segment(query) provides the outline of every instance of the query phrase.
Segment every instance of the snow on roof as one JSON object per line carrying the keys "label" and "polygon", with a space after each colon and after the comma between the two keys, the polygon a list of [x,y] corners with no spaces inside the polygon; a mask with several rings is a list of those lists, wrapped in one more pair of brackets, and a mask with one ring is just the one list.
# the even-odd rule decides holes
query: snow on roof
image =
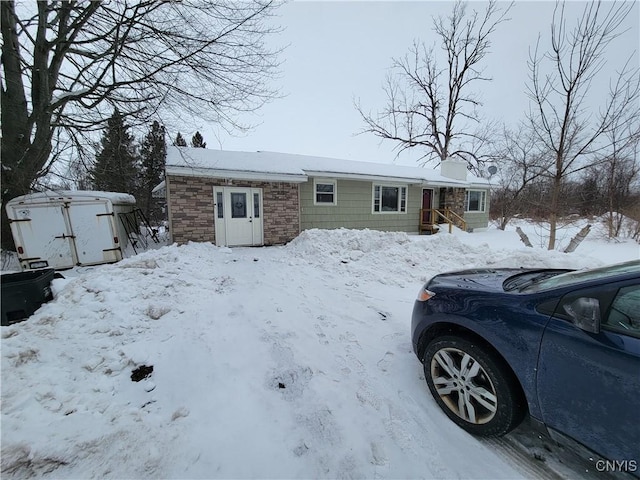
{"label": "snow on roof", "polygon": [[166,168],[169,174],[181,174],[190,169],[204,176],[223,176],[227,175],[231,178],[240,178],[242,172],[250,172],[254,177],[259,174],[289,176],[305,182],[307,176],[332,176],[358,178],[382,178],[410,183],[431,183],[451,185],[487,184],[486,180],[469,175],[466,181],[458,180],[443,176],[438,170],[416,167],[338,159],[304,155],[261,151],[252,152],[229,151],[183,147],[167,147]]}
{"label": "snow on roof", "polygon": [[165,187],[166,189],[166,184],[165,180],[162,180],[161,182],[152,189],[152,194],[158,193],[164,191]]}
{"label": "snow on roof", "polygon": [[21,203],[19,202],[33,203],[42,200],[53,200],[62,198],[70,200],[77,199],[104,199],[109,200],[115,204],[136,204],[135,197],[129,194],[116,192],[93,191],[77,190],[79,191],[59,190],[53,191],[48,191],[32,193],[14,198],[8,203]]}

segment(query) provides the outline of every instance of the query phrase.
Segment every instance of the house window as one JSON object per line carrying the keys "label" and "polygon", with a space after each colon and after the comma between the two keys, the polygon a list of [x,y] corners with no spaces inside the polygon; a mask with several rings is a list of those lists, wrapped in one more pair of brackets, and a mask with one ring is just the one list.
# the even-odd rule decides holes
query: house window
{"label": "house window", "polygon": [[334,180],[314,180],[314,204],[319,205],[337,205],[337,182]]}
{"label": "house window", "polygon": [[377,185],[373,184],[373,213],[406,213],[407,199],[407,187],[405,186]]}
{"label": "house window", "polygon": [[485,212],[486,196],[486,191],[480,190],[467,190],[465,196],[465,212]]}

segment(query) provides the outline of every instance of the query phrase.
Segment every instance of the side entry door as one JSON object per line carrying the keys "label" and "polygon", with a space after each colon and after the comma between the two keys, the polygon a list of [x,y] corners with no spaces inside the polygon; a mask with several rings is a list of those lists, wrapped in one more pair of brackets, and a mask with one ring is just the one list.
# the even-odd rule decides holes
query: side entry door
{"label": "side entry door", "polygon": [[[538,366],[537,383],[540,404],[544,422],[551,428],[567,435],[604,455],[608,460],[639,461],[640,448],[640,281],[636,279],[605,286],[572,292],[563,297],[543,334]],[[601,319],[598,331],[592,332],[584,325],[576,325],[575,312],[582,308],[587,308]]]}
{"label": "side entry door", "polygon": [[258,188],[232,187],[214,187],[216,202],[215,208],[216,212],[215,224],[217,245],[234,246],[263,245],[263,218],[262,189]]}

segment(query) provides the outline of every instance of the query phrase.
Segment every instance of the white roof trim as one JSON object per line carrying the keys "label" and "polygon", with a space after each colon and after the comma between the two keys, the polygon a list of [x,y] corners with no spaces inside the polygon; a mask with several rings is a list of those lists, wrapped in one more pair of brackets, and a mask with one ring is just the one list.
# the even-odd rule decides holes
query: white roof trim
{"label": "white roof trim", "polygon": [[483,183],[473,182],[475,183],[470,183],[467,185],[467,189],[480,189],[489,190],[492,186],[488,183]]}
{"label": "white roof trim", "polygon": [[166,165],[166,175],[177,175],[198,177],[245,180],[284,182],[297,183],[305,183],[308,179],[307,175],[269,173],[248,171],[226,170],[216,170],[208,168],[174,166]]}
{"label": "white roof trim", "polygon": [[449,182],[433,180],[422,180],[422,187],[444,187],[463,188],[467,189],[471,186],[469,183],[462,181],[457,182],[453,180]]}
{"label": "white roof trim", "polygon": [[419,184],[425,180],[418,178],[398,177],[362,174],[354,173],[343,173],[324,171],[314,171],[304,170],[306,174],[310,177],[323,178],[350,179],[364,181],[375,181],[393,183]]}
{"label": "white roof trim", "polygon": [[468,188],[470,185],[468,182],[460,180],[429,180],[417,177],[402,177],[386,176],[372,175],[353,173],[342,173],[323,171],[313,171],[304,169],[305,173],[310,177],[321,178],[329,178],[350,179],[362,181],[368,181],[392,183],[404,183],[425,186],[460,187]]}

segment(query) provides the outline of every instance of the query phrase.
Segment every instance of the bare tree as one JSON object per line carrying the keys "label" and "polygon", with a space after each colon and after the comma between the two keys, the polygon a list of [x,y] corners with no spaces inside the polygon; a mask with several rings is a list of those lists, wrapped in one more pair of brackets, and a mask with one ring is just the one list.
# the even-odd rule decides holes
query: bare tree
{"label": "bare tree", "polygon": [[[366,125],[363,131],[396,142],[398,153],[416,147],[424,149],[424,163],[434,160],[440,161],[450,157],[458,157],[468,162],[470,166],[477,167],[482,161],[482,155],[473,146],[481,145],[485,137],[478,127],[480,118],[479,109],[483,104],[473,90],[474,85],[491,79],[484,73],[482,63],[489,51],[491,43],[490,39],[499,24],[506,20],[506,15],[511,7],[498,8],[495,1],[490,1],[484,12],[467,12],[467,3],[457,0],[449,17],[438,17],[433,19],[433,30],[439,39],[439,45],[428,46],[416,40],[405,57],[394,59],[384,87],[387,98],[387,106],[376,115],[365,113],[359,103],[355,104]],[[444,66],[439,61],[436,47],[440,47],[446,59]]]}
{"label": "bare tree", "polygon": [[498,218],[498,228],[504,230],[513,216],[518,213],[526,213],[527,207],[525,199],[528,187],[534,182],[540,179],[544,173],[542,169],[544,154],[531,130],[525,125],[521,125],[517,132],[512,131],[505,128],[495,157],[498,168],[497,180],[493,188],[491,206],[494,216]]}
{"label": "bare tree", "polygon": [[569,176],[587,167],[596,154],[600,155],[612,146],[604,134],[610,130],[616,119],[637,114],[640,89],[640,79],[637,69],[629,68],[629,61],[610,83],[610,89],[598,111],[589,112],[588,104],[597,100],[588,94],[597,95],[599,100],[603,96],[601,91],[592,91],[592,82],[604,66],[607,47],[623,32],[622,23],[635,6],[634,2],[618,4],[612,3],[588,2],[574,28],[568,29],[564,3],[558,3],[555,8],[551,28],[551,46],[549,51],[541,53],[538,44],[529,57],[530,77],[528,93],[532,101],[528,118],[539,142],[551,153],[546,167],[546,174],[551,180],[551,192],[548,206],[549,228],[548,249],[554,249],[556,242],[556,229],[562,200],[561,195],[563,184]]}
{"label": "bare tree", "polygon": [[[236,120],[237,114],[257,109],[276,94],[268,82],[278,70],[278,51],[266,49],[264,38],[275,30],[267,21],[277,6],[273,0],[217,0],[190,2],[156,0],[96,2],[55,1],[51,0],[22,4],[17,9],[14,1],[0,1],[2,41],[2,146],[2,203],[27,192],[48,172],[61,155],[73,158],[63,150],[73,145],[80,148],[89,143],[94,132],[101,130],[104,122],[117,107],[132,124],[163,114],[165,124],[171,124],[170,114],[214,122],[228,129],[244,128]],[[9,239],[5,212],[2,208],[2,242]],[[74,155],[83,151],[76,148]]]}
{"label": "bare tree", "polygon": [[614,121],[611,128],[605,134],[611,146],[610,150],[602,163],[593,169],[592,176],[600,177],[601,189],[606,209],[606,218],[609,238],[614,238],[619,236],[625,216],[634,210],[634,200],[633,189],[638,186],[638,181],[640,177],[639,149],[640,145],[640,117],[630,118],[623,116]]}

